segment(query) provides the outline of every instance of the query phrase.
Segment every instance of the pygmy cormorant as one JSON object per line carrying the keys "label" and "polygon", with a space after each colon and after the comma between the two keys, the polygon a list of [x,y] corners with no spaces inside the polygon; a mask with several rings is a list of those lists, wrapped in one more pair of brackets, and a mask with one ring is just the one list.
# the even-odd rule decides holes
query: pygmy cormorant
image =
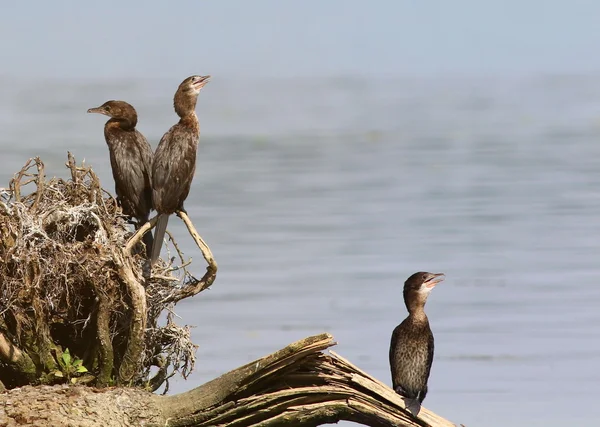
{"label": "pygmy cormorant", "polygon": [[[133,106],[123,101],[110,100],[98,107],[88,109],[87,113],[99,113],[110,117],[104,128],[105,139],[109,149],[110,159],[118,202],[122,209],[123,213],[137,220],[136,229],[148,221],[150,211],[152,207],[151,171],[152,159],[152,149],[145,137],[136,129],[137,119],[137,113]],[[153,240],[151,232],[147,232],[143,238],[148,256],[150,256]]]}
{"label": "pygmy cormorant", "polygon": [[153,207],[159,215],[155,233],[155,238],[151,256],[151,263],[154,264],[159,257],[168,221],[169,215],[184,210],[183,204],[188,195],[195,171],[197,146],[199,142],[199,123],[195,111],[198,94],[202,88],[209,80],[211,76],[199,76],[195,75],[187,78],[179,85],[174,97],[174,110],[180,118],[179,122],[170,128],[161,139],[154,156],[152,166]]}
{"label": "pygmy cormorant", "polygon": [[434,274],[425,272],[418,272],[409,277],[405,282],[403,292],[404,299],[409,315],[403,322],[394,329],[391,339],[389,354],[393,389],[399,394],[411,399],[416,399],[420,404],[424,399],[428,390],[427,384],[434,355],[434,338],[424,308],[428,296],[432,289],[445,278],[443,273]]}

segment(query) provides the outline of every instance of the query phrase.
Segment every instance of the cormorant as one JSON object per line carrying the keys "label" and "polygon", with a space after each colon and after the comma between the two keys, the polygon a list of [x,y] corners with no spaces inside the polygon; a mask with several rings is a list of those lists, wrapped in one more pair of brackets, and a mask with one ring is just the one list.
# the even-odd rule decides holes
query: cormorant
{"label": "cormorant", "polygon": [[416,399],[420,404],[424,399],[428,390],[427,384],[434,355],[434,338],[424,308],[428,295],[437,284],[444,280],[444,273],[435,274],[424,272],[418,272],[409,277],[405,282],[403,292],[404,299],[409,315],[403,322],[394,329],[391,339],[389,354],[393,389],[399,394],[411,399]]}
{"label": "cormorant", "polygon": [[[152,205],[151,171],[152,157],[152,149],[145,137],[136,129],[137,119],[137,113],[133,106],[123,101],[110,100],[98,107],[88,109],[87,113],[99,113],[110,117],[104,128],[105,139],[109,149],[110,159],[118,202],[122,209],[123,213],[137,220],[136,229],[148,221],[149,215]],[[148,256],[150,256],[153,240],[151,232],[147,232],[143,238]]]}
{"label": "cormorant", "polygon": [[211,76],[199,76],[195,75],[187,78],[179,85],[174,97],[174,110],[180,118],[179,122],[170,128],[161,139],[154,156],[152,166],[153,207],[159,215],[155,233],[155,238],[151,256],[151,264],[154,264],[159,257],[168,221],[169,215],[184,210],[183,204],[188,195],[195,171],[197,146],[199,142],[199,123],[195,111],[198,94],[202,88],[209,80]]}

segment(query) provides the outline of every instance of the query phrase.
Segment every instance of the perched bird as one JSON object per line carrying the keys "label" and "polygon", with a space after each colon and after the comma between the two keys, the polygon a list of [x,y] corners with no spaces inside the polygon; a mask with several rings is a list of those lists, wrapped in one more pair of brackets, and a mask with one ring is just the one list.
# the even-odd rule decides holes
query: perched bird
{"label": "perched bird", "polygon": [[209,80],[210,76],[195,76],[187,77],[179,86],[174,97],[174,110],[180,118],[179,122],[170,128],[161,139],[154,156],[152,166],[153,207],[159,215],[156,227],[154,243],[151,256],[151,264],[154,264],[159,257],[168,221],[169,215],[179,211],[184,211],[183,204],[188,195],[195,171],[197,146],[199,142],[199,123],[195,111],[198,94],[202,88]]}
{"label": "perched bird", "polygon": [[[136,229],[143,225],[148,220],[152,205],[151,171],[152,159],[152,149],[145,137],[136,129],[137,119],[137,113],[133,106],[123,101],[110,100],[98,107],[88,109],[87,113],[98,113],[110,117],[104,128],[105,139],[109,149],[110,160],[118,202],[122,209],[123,213],[137,220]],[[151,232],[147,232],[143,238],[147,252],[147,256],[150,256],[153,240]]]}
{"label": "perched bird", "polygon": [[409,277],[404,284],[403,295],[405,304],[409,313],[408,317],[394,329],[391,339],[389,354],[393,388],[397,393],[411,399],[417,399],[420,405],[424,399],[428,390],[427,384],[434,355],[434,338],[424,308],[428,295],[437,284],[444,280],[444,273],[435,274],[424,272],[418,272]]}

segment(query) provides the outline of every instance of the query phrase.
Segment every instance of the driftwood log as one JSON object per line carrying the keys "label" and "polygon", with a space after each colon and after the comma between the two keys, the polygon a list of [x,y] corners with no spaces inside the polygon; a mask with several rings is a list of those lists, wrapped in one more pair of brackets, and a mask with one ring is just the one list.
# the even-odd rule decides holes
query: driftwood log
{"label": "driftwood log", "polygon": [[416,417],[408,413],[403,399],[392,390],[335,353],[326,354],[322,351],[335,344],[330,334],[322,334],[298,341],[272,354],[245,365],[190,391],[172,396],[160,396],[137,389],[123,388],[95,389],[83,386],[59,386],[23,387],[0,394],[0,426],[34,425],[39,426],[102,427],[111,426],[198,426],[229,426],[234,427],[257,426],[314,426],[348,420],[371,426],[408,426],[454,427],[452,423],[423,408]]}
{"label": "driftwood log", "polygon": [[[186,378],[194,367],[196,346],[192,343],[188,327],[175,325],[173,313],[175,302],[196,295],[214,283],[217,267],[214,256],[185,213],[178,212],[208,265],[205,274],[198,280],[187,270],[192,260],[186,260],[172,237],[167,257],[148,271],[141,235],[155,224],[154,219],[133,234],[116,201],[102,187],[91,167],[77,164],[69,152],[67,165],[72,179],[46,179],[41,159],[30,159],[5,189],[0,187],[0,426],[240,426],[314,426],[346,419],[371,426],[450,426],[454,425],[423,408],[407,408],[403,399],[386,386],[333,352],[324,352],[335,343],[329,333],[310,337],[232,371],[193,390],[178,395],[167,396],[169,378],[178,373]],[[152,394],[162,387],[163,395]],[[159,319],[166,310],[166,322]]]}

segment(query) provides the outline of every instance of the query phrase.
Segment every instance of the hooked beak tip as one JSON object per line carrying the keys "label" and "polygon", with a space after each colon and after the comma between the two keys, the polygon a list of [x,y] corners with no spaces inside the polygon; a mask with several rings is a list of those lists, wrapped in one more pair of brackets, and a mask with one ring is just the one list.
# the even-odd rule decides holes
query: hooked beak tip
{"label": "hooked beak tip", "polygon": [[427,281],[426,283],[426,287],[428,288],[432,288],[434,287],[445,279],[445,274],[443,273],[435,273],[437,274],[433,274],[432,278]]}

